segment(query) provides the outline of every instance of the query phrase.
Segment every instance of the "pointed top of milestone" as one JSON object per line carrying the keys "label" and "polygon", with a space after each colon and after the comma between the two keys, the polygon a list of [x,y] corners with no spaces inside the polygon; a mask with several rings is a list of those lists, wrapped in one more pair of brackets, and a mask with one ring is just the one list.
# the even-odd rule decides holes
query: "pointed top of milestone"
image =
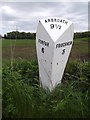
{"label": "pointed top of milestone", "polygon": [[61,35],[65,32],[72,23],[72,22],[66,19],[61,18],[57,17],[48,17],[50,18],[46,18],[39,21],[40,23],[41,21],[41,23],[47,32],[50,36],[52,38],[53,42],[56,42]]}

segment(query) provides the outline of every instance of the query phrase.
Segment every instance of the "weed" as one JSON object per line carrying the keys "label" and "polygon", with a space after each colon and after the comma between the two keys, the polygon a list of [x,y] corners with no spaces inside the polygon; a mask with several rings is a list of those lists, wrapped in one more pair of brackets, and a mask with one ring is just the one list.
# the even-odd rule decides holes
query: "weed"
{"label": "weed", "polygon": [[23,60],[19,61],[16,61],[13,65],[13,71],[11,71],[11,67],[10,64],[3,66],[2,76],[3,80],[2,79],[3,85],[3,105],[2,103],[3,109],[3,118],[88,118],[90,117],[89,112],[90,114],[90,82],[88,78],[89,78],[90,74],[90,66],[89,62],[73,62],[69,63],[65,71],[63,79],[67,81],[66,83],[62,83],[57,85],[50,94],[50,91],[46,91],[41,87],[39,85],[38,65],[36,60],[29,61]]}

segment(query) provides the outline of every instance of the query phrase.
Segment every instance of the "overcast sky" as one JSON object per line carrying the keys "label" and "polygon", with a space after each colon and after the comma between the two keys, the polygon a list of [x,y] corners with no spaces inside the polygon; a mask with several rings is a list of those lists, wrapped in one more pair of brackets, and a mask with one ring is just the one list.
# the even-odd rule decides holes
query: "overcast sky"
{"label": "overcast sky", "polygon": [[72,21],[74,24],[74,30],[75,32],[82,31],[87,31],[88,29],[88,2],[2,2],[4,3],[0,4],[0,20],[2,24],[2,27],[0,27],[0,34],[4,35],[2,34],[9,32],[13,30],[16,30],[16,27],[19,31],[32,32],[36,32],[37,26],[39,19],[41,19],[47,17],[56,17],[65,18]]}

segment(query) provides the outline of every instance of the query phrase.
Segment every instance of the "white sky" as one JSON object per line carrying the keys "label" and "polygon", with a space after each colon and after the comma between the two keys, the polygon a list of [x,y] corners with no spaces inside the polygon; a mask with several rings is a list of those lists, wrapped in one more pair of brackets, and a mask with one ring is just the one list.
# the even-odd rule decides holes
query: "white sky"
{"label": "white sky", "polygon": [[[2,34],[9,32],[13,30],[16,30],[16,25],[19,31],[32,32],[36,32],[37,26],[39,19],[41,19],[47,17],[56,17],[65,18],[72,21],[74,24],[74,30],[75,32],[82,31],[87,31],[88,29],[88,2],[84,2],[88,0],[82,0],[83,2],[24,2],[16,2],[13,0],[11,0],[15,2],[10,2],[10,0],[7,1],[9,2],[3,2],[6,0],[3,0],[2,4],[0,4],[0,25],[2,22],[2,26],[0,28],[0,34],[4,35]],[[56,0],[58,1],[60,0]]]}

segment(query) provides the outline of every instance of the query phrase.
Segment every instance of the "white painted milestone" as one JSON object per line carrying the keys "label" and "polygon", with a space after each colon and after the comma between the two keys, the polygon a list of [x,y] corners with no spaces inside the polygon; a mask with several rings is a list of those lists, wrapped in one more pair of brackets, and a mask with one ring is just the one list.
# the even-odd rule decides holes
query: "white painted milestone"
{"label": "white painted milestone", "polygon": [[37,55],[39,67],[39,75],[41,83],[41,84],[45,89],[49,88],[51,92],[51,90],[58,84],[61,83],[61,82],[65,68],[67,62],[69,57],[70,52],[72,47],[73,41],[73,35],[74,31],[73,24],[72,22],[66,19],[56,17],[52,17],[50,18],[46,18],[39,21],[36,34],[36,45]]}

